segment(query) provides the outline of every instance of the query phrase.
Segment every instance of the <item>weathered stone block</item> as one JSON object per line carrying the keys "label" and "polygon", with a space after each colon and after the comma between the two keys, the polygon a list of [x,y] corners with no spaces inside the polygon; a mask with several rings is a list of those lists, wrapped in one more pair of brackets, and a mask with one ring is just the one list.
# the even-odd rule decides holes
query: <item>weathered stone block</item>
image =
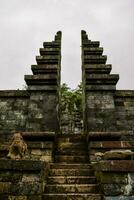
{"label": "weathered stone block", "polygon": [[113,150],[105,152],[103,158],[106,160],[132,160],[134,155],[134,153],[130,150]]}
{"label": "weathered stone block", "polygon": [[35,171],[39,170],[39,171],[43,169],[45,165],[45,163],[40,161],[24,160],[0,160],[0,170],[10,170],[25,171],[31,171],[29,170]]}
{"label": "weathered stone block", "polygon": [[27,195],[35,195],[42,194],[44,191],[43,183],[39,182],[26,182],[28,183],[24,182],[20,182],[14,185],[12,185],[11,189],[11,193],[15,195],[17,194],[20,195],[24,196]]}
{"label": "weathered stone block", "polygon": [[114,107],[114,101],[112,93],[111,94],[109,93],[103,92],[97,93],[89,92],[91,93],[87,95],[87,99],[86,100],[88,108],[93,109],[93,108],[95,109],[99,108],[100,109],[113,109]]}
{"label": "weathered stone block", "polygon": [[130,173],[131,171],[133,174],[134,170],[134,161],[132,160],[119,160],[121,161],[115,160],[111,160],[113,161],[101,161],[98,163],[94,164],[94,167],[95,171],[111,172],[126,172]]}
{"label": "weathered stone block", "polygon": [[25,182],[39,182],[41,177],[39,175],[33,174],[29,173],[31,174],[25,174],[22,176],[22,180],[20,181]]}
{"label": "weathered stone block", "polygon": [[98,142],[100,141],[94,142],[96,141],[90,141],[90,148],[95,149],[130,149],[134,147],[134,143],[132,141],[131,143],[128,141],[104,141],[100,142],[102,141]]}
{"label": "weathered stone block", "polygon": [[115,196],[122,195],[125,187],[125,185],[115,184],[103,184],[101,185],[103,193],[103,194],[107,196]]}
{"label": "weathered stone block", "polygon": [[127,173],[112,173],[108,172],[110,173],[106,172],[104,173],[100,172],[96,172],[95,174],[97,179],[98,179],[99,182],[101,182],[101,184],[127,184],[128,182],[128,177]]}

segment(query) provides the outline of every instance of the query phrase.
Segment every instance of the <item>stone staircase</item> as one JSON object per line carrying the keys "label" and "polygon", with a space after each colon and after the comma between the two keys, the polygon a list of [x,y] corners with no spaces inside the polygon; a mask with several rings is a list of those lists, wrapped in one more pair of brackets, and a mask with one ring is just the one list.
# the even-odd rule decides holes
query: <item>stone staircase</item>
{"label": "stone staircase", "polygon": [[58,199],[67,200],[72,200],[76,199],[81,200],[101,200],[101,195],[99,192],[99,188],[96,182],[96,179],[94,175],[94,172],[91,165],[89,163],[89,159],[87,147],[86,142],[86,137],[78,134],[76,135],[62,135],[58,136],[56,143],[55,156],[55,162],[51,164],[50,163],[50,168],[46,187],[45,192],[43,198],[45,200],[60,200]]}

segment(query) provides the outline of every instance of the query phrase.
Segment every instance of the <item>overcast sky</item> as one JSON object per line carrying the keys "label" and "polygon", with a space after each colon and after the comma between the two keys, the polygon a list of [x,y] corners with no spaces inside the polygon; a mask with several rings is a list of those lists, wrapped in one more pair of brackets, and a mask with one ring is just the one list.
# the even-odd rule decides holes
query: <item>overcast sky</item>
{"label": "overcast sky", "polygon": [[49,41],[53,40],[54,36],[57,31],[61,30],[63,35],[62,42],[62,82],[68,83],[71,88],[75,88],[81,79],[81,65],[80,32],[82,29],[86,30],[91,40],[99,40],[104,48],[104,54],[108,56],[107,64],[112,64],[113,69],[111,73],[116,73],[120,75],[120,79],[117,86],[118,89],[134,89],[134,9],[134,0],[0,0],[0,89],[21,89],[25,83],[24,80],[24,74],[31,74],[31,65],[36,63],[35,60],[35,56],[39,54],[38,51],[41,46],[42,48],[43,41]]}

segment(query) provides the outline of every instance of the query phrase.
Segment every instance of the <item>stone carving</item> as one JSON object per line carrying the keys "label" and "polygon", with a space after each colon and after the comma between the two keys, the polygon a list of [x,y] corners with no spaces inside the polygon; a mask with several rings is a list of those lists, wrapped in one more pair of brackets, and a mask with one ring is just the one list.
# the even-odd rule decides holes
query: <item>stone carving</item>
{"label": "stone carving", "polygon": [[110,150],[112,151],[108,151],[104,153],[104,160],[132,160],[133,158],[134,153],[130,150]]}
{"label": "stone carving", "polygon": [[27,151],[27,145],[24,141],[22,136],[21,133],[16,133],[13,135],[12,142],[9,148],[9,152],[7,156],[8,157],[14,160],[18,160],[23,158],[25,155]]}
{"label": "stone carving", "polygon": [[130,150],[111,150],[109,151],[104,152],[106,153],[99,152],[95,153],[95,161],[98,161],[96,162],[103,160],[133,160],[134,152],[133,152]]}

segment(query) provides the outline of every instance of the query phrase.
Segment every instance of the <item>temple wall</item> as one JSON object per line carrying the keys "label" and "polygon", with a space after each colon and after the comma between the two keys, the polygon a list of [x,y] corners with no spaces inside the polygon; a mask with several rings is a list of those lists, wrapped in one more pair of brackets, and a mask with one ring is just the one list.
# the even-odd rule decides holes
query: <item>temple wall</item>
{"label": "temple wall", "polygon": [[113,94],[114,93],[102,91],[94,92],[95,91],[88,93],[87,92],[86,99],[86,112],[87,126],[87,130],[94,131],[108,131],[106,130],[114,131],[115,129],[115,108]]}
{"label": "temple wall", "polygon": [[47,92],[35,91],[37,92],[32,92],[31,96],[30,94],[30,99],[28,107],[28,120],[26,125],[26,129],[29,131],[42,131],[46,130],[53,131],[57,131],[59,130],[58,107],[58,96],[56,92]]}
{"label": "temple wall", "polygon": [[28,113],[29,95],[26,91],[22,91],[19,90],[15,91],[0,91],[0,135],[1,141],[9,139],[12,133],[20,131],[18,132],[25,131],[26,127]]}
{"label": "temple wall", "polygon": [[116,117],[116,126],[117,130],[134,130],[134,91],[126,90],[117,90],[115,94],[115,98],[114,96],[115,101]]}

